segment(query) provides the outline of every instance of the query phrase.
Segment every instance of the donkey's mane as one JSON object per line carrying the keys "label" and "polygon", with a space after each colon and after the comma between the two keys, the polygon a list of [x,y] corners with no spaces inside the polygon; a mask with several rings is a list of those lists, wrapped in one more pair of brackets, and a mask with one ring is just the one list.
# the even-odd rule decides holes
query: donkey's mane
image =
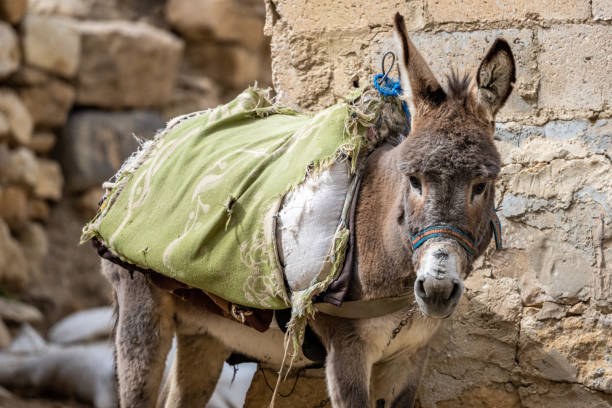
{"label": "donkey's mane", "polygon": [[460,73],[455,69],[451,71],[451,73],[446,75],[447,85],[447,98],[460,101],[465,101],[469,94],[469,90],[471,82],[469,74],[464,73]]}

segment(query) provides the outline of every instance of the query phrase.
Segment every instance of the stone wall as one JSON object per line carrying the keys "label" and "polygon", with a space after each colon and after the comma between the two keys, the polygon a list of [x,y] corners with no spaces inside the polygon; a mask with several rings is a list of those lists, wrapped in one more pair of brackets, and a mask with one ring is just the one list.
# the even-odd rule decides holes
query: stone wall
{"label": "stone wall", "polygon": [[[413,40],[440,79],[454,65],[461,70],[473,70],[497,36],[509,40],[518,62],[518,79],[513,95],[498,116],[497,145],[504,159],[497,200],[505,236],[505,250],[489,252],[476,263],[461,304],[434,341],[430,362],[419,393],[420,407],[572,408],[577,407],[601,408],[612,406],[612,118],[612,3],[605,0],[548,0],[536,1],[420,0],[376,2],[357,0],[318,1],[268,0],[265,32],[271,37],[273,82],[282,103],[313,111],[328,106],[355,87],[371,81],[372,75],[379,70],[381,54],[392,48],[391,17],[397,10],[405,16]],[[324,387],[322,380],[315,386],[311,380],[303,385],[312,389]],[[302,406],[319,406],[319,395]]]}
{"label": "stone wall", "polygon": [[100,185],[116,172],[125,158],[139,146],[136,138],[149,138],[173,116],[213,107],[233,97],[236,92],[257,81],[264,86],[271,84],[269,42],[262,36],[266,10],[263,2],[247,0],[0,0],[0,300],[11,297],[11,311],[0,305],[0,349],[7,345],[19,322],[30,321],[43,330],[60,317],[76,310],[110,302],[109,286],[98,270],[99,259],[90,245],[78,246],[81,227],[95,211],[102,193]]}

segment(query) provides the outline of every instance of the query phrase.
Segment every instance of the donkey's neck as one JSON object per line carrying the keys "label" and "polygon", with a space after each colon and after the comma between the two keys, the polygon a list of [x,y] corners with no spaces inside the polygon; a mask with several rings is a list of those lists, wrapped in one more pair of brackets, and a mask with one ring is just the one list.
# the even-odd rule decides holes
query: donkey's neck
{"label": "donkey's neck", "polygon": [[373,152],[365,167],[358,200],[355,222],[356,228],[355,235],[357,251],[355,284],[351,291],[351,298],[366,299],[394,296],[412,292],[415,276],[411,260],[411,251],[408,238],[397,219],[402,216],[402,203],[401,186],[404,181],[397,170],[397,150],[389,145],[384,145]]}

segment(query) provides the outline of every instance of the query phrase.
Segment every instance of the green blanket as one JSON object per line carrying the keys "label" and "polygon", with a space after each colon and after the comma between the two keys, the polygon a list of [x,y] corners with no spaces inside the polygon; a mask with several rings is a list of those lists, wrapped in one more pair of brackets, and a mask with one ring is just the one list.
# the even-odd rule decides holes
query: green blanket
{"label": "green blanket", "polygon": [[82,242],[95,237],[122,261],[160,273],[196,288],[203,289],[236,304],[263,309],[279,309],[294,306],[300,296],[306,302],[329,285],[342,265],[348,234],[344,224],[338,227],[326,266],[310,289],[289,299],[276,251],[275,217],[285,194],[307,177],[339,160],[352,160],[354,171],[361,155],[379,141],[370,130],[377,117],[379,104],[373,98],[361,112],[349,103],[340,103],[313,115],[306,115],[273,105],[261,90],[249,88],[228,104],[175,119],[165,129],[130,158],[107,187],[108,191],[97,215],[83,230]]}

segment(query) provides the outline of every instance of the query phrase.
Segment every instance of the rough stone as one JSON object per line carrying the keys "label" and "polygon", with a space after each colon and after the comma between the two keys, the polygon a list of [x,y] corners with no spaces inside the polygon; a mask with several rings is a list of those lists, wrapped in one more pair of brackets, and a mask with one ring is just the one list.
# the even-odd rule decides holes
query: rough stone
{"label": "rough stone", "polygon": [[134,20],[151,22],[164,27],[168,24],[163,19],[163,7],[166,0],[30,0],[28,3],[29,12],[37,14],[52,15],[59,15],[96,20]]}
{"label": "rough stone", "polygon": [[304,2],[297,0],[278,1],[274,11],[268,11],[269,19],[274,20],[278,18],[273,16],[278,15],[282,21],[288,28],[297,33],[332,32],[347,31],[347,22],[350,22],[350,30],[367,29],[382,26],[391,27],[394,14],[399,11],[405,18],[408,30],[417,30],[422,28],[425,24],[422,1],[415,0],[382,2],[376,5],[376,11],[372,13],[372,3],[366,0],[352,0],[336,2],[330,2],[323,0]]}
{"label": "rough stone", "polygon": [[46,72],[41,69],[25,65],[21,65],[16,73],[12,75],[9,79],[11,85],[14,85],[19,87],[23,86],[38,85],[42,85],[49,81],[49,77],[50,79],[52,75]]}
{"label": "rough stone", "polygon": [[[35,155],[28,149],[21,147],[9,152],[0,147],[0,180],[8,184],[22,185],[27,189],[35,187],[38,168]],[[1,158],[6,158],[4,161]]]}
{"label": "rough stone", "polygon": [[592,0],[592,13],[595,20],[612,20],[612,6],[608,0]]}
{"label": "rough stone", "polygon": [[[20,63],[21,54],[17,36],[13,28],[7,24],[0,22],[0,78],[5,78],[17,70]],[[3,3],[0,1],[0,12]]]}
{"label": "rough stone", "polygon": [[[8,225],[0,217],[0,285],[4,290],[15,291],[20,291],[29,283],[28,265],[27,261],[20,247],[16,241],[11,235]],[[0,202],[4,194],[4,190],[0,194]]]}
{"label": "rough stone", "polygon": [[20,22],[24,15],[27,9],[28,0],[0,0],[0,19],[7,21],[12,24],[16,24]]}
{"label": "rough stone", "polygon": [[564,111],[575,111],[582,112],[588,110],[599,111],[612,103],[612,62],[608,59],[612,51],[612,42],[608,40],[612,35],[612,26],[595,26],[579,24],[575,25],[557,26],[539,30],[537,36],[542,51],[538,54],[538,66],[541,76],[538,105],[544,109]]}
{"label": "rough stone", "polygon": [[[233,90],[234,94],[257,82],[264,87],[268,81],[265,70],[252,68],[266,65],[266,55],[262,55],[258,50],[251,50],[238,45],[231,45],[200,43],[188,43],[185,61],[188,68],[187,74],[191,77],[204,74],[216,82],[220,87]],[[217,61],[212,65],[210,61]]]}
{"label": "rough stone", "polygon": [[[511,381],[511,373],[515,366],[514,351],[518,342],[521,313],[521,301],[519,287],[516,281],[510,278],[502,278],[492,279],[480,273],[476,273],[465,282],[467,292],[462,298],[451,320],[446,323],[434,338],[428,366],[418,393],[420,402],[423,408],[464,406],[499,407],[515,407],[518,399],[517,391],[512,388],[507,391],[505,384]],[[475,388],[470,372],[477,371],[479,384]]]}
{"label": "rough stone", "polygon": [[104,195],[104,190],[99,187],[95,187],[89,189],[82,194],[78,200],[78,206],[85,219],[91,219],[97,213],[100,201]]}
{"label": "rough stone", "polygon": [[81,48],[81,41],[72,19],[60,16],[45,16],[30,14],[25,19],[23,24],[24,40],[23,38],[25,60],[31,65],[65,77],[71,78],[77,73]]}
{"label": "rough stone", "polygon": [[244,9],[249,7],[249,3],[236,0],[170,0],[166,7],[166,16],[171,25],[179,31],[185,38],[198,41],[214,38],[224,42],[236,42],[250,48],[260,47],[264,42],[263,30],[264,24],[263,16],[264,12],[264,2],[254,4],[250,12]]}
{"label": "rough stone", "polygon": [[9,186],[2,189],[0,196],[0,217],[13,229],[18,229],[25,224],[28,218],[27,197],[27,192],[22,188],[15,186]]}
{"label": "rough stone", "polygon": [[[296,379],[294,374],[288,377],[280,386],[279,393],[283,395],[289,395],[283,398],[278,398],[279,406],[302,408],[317,406],[326,408],[331,407],[327,393],[322,370],[306,370],[306,372],[301,373],[299,379],[300,387],[296,387],[291,393],[293,384]],[[274,370],[266,369],[256,371],[244,403],[244,408],[257,408],[268,406],[272,397],[272,392],[266,384],[275,384],[277,380],[277,374]]]}
{"label": "rough stone", "polygon": [[[536,319],[539,320],[555,319],[558,320],[566,316],[567,312],[569,308],[568,306],[562,305],[552,302],[544,302],[542,307],[536,315]],[[581,302],[577,304],[582,304]]]}
{"label": "rough stone", "polygon": [[91,0],[28,0],[28,11],[33,14],[46,15],[58,15],[83,18],[90,16],[92,11],[93,1]]}
{"label": "rough stone", "polygon": [[49,245],[47,235],[43,227],[39,224],[35,222],[30,222],[20,229],[16,235],[16,238],[19,242],[25,256],[32,263],[41,263],[49,254]]}
{"label": "rough stone", "polygon": [[592,389],[610,393],[612,389],[612,369],[606,360],[608,342],[610,331],[610,320],[604,315],[593,312],[582,318],[573,316],[561,319],[545,320],[538,319],[538,313],[532,310],[527,312],[521,323],[521,334],[518,357],[522,370],[527,374],[548,380],[560,382],[579,382]]}
{"label": "rough stone", "polygon": [[9,321],[20,323],[35,323],[43,320],[43,315],[38,309],[25,303],[0,297],[0,318]]}
{"label": "rough stone", "polygon": [[66,126],[63,130],[60,144],[62,165],[65,171],[67,186],[71,191],[81,191],[94,187],[98,187],[118,170],[124,160],[139,147],[137,140],[132,135],[145,139],[152,137],[157,130],[164,126],[164,119],[157,113],[152,111],[104,112],[92,110],[82,110],[71,115]]}
{"label": "rough stone", "polygon": [[531,1],[527,0],[484,2],[480,0],[426,0],[426,7],[430,20],[435,23],[486,22],[532,19],[556,20],[583,19],[590,17],[589,0],[549,0]]}
{"label": "rough stone", "polygon": [[176,87],[172,94],[171,98],[163,108],[163,113],[166,118],[171,118],[188,113],[215,107],[221,103],[219,87],[209,78],[183,74],[179,76]]}
{"label": "rough stone", "polygon": [[[492,247],[476,262],[470,278],[464,281],[467,289],[452,319],[448,319],[435,337],[429,363],[419,391],[419,408],[489,407],[504,408],[611,407],[609,341],[612,331],[609,315],[612,311],[612,181],[610,101],[610,25],[605,22],[609,1],[600,0],[524,2],[482,2],[477,5],[471,0],[459,4],[454,0],[425,0],[420,23],[410,36],[442,83],[452,66],[472,73],[496,37],[508,39],[517,60],[517,82],[512,96],[497,118],[496,136],[503,163],[496,191],[505,244],[503,250],[494,251]],[[380,69],[380,58],[385,51],[395,49],[390,29],[391,15],[369,13],[371,6],[351,8],[357,1],[342,0],[319,6],[319,2],[276,1],[267,3],[266,33],[270,35],[274,84],[280,103],[312,111],[329,106],[356,87],[367,84]],[[408,16],[409,26],[416,22],[414,13]],[[314,399],[308,399],[309,406],[318,404]]]}
{"label": "rough stone", "polygon": [[74,87],[61,80],[51,78],[42,85],[20,88],[19,93],[24,104],[28,109],[31,114],[35,124],[38,126],[55,128],[63,125],[67,118],[68,113],[72,107],[76,96]]}
{"label": "rough stone", "polygon": [[49,131],[35,131],[32,136],[31,140],[27,147],[34,151],[35,153],[40,154],[46,154],[55,146],[57,138],[53,132]]}
{"label": "rough stone", "polygon": [[77,102],[82,105],[112,108],[162,106],[170,99],[182,54],[183,45],[181,40],[171,34],[144,23],[138,23],[119,21],[97,22],[88,21],[79,23],[78,27],[82,37],[81,65],[77,77]]}
{"label": "rough stone", "polygon": [[8,122],[8,120],[5,114],[1,112],[0,113],[0,141],[7,139],[10,134],[10,126]]}
{"label": "rough stone", "polygon": [[38,170],[36,174],[36,183],[34,187],[34,193],[37,198],[47,199],[57,201],[62,197],[62,190],[64,182],[62,172],[59,164],[54,161],[46,159],[38,159],[37,166]]}
{"label": "rough stone", "polygon": [[32,199],[28,201],[28,218],[32,220],[37,221],[45,222],[49,219],[50,211],[49,206],[45,200],[41,199]]}
{"label": "rough stone", "polygon": [[608,119],[599,119],[594,122],[582,119],[575,120],[556,120],[547,122],[544,126],[537,126],[525,125],[515,122],[499,123],[496,127],[496,138],[519,147],[527,140],[533,138],[543,137],[560,140],[578,140],[589,150],[594,153],[604,154],[612,149],[612,120]]}
{"label": "rough stone", "polygon": [[10,344],[11,342],[11,335],[7,327],[3,321],[4,320],[0,319],[0,350],[6,349]]}
{"label": "rough stone", "polygon": [[519,389],[522,406],[525,408],[540,408],[544,407],[567,408],[587,407],[590,408],[609,408],[612,404],[612,398],[593,391],[576,384],[557,384],[549,382],[539,382]]}
{"label": "rough stone", "polygon": [[[510,29],[506,30],[487,30],[468,32],[442,33],[416,33],[410,36],[429,64],[432,70],[443,84],[444,75],[450,74],[449,61],[453,64],[450,67],[469,74],[474,74],[480,62],[496,38],[504,38],[511,44],[517,67],[517,80],[514,91],[502,109],[497,115],[496,120],[500,122],[529,119],[534,113],[534,105],[531,99],[532,90],[538,88],[538,76],[534,67],[532,31],[527,29]],[[389,36],[383,43],[383,49],[394,49]],[[374,61],[380,61],[377,56]]]}
{"label": "rough stone", "polygon": [[33,128],[33,120],[29,112],[14,91],[8,88],[0,88],[0,112],[5,115],[10,126],[12,139],[19,144],[27,145],[31,141],[31,137]]}

